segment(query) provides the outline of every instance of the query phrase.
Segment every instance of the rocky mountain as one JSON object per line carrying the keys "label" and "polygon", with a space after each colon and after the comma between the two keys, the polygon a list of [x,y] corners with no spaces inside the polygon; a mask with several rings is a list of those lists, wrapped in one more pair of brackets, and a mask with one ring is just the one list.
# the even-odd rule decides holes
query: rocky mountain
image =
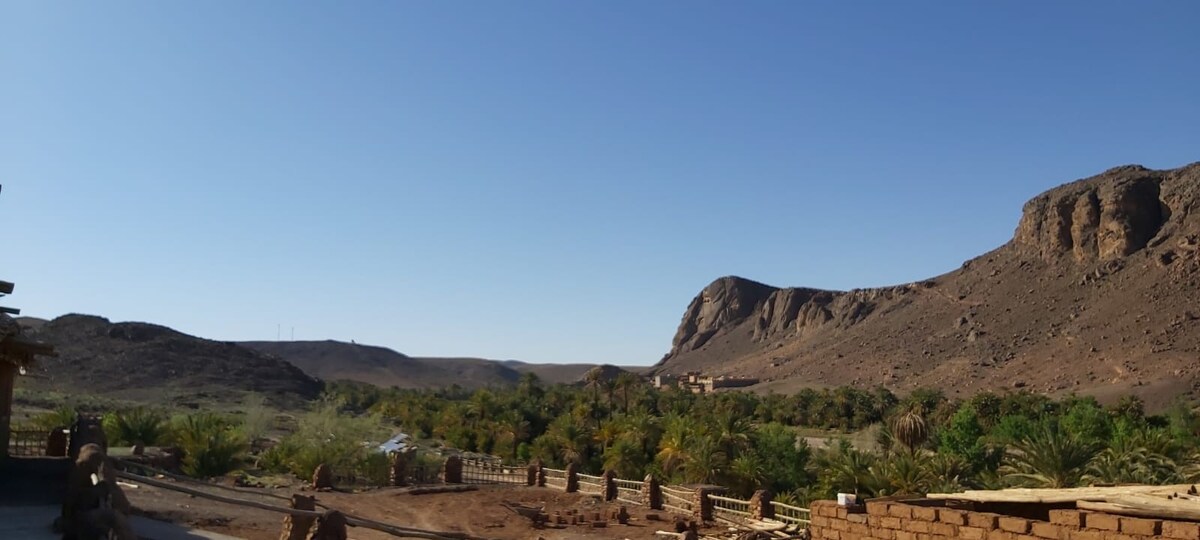
{"label": "rocky mountain", "polygon": [[1012,241],[949,272],[926,280],[889,287],[841,291],[774,287],[737,277],[722,277],[705,288],[688,306],[669,351],[652,372],[678,374],[689,370],[760,377],[760,389],[791,391],[804,386],[849,385],[868,387],[880,385],[901,391],[923,386],[963,395],[983,390],[1020,387],[1046,393],[1089,393],[1103,398],[1131,391],[1157,403],[1195,393],[1200,376],[1200,214],[1194,212],[1200,199],[1200,163],[1172,170],[1152,170],[1137,166],[1121,167],[1047,191],[1027,202]]}
{"label": "rocky mountain", "polygon": [[55,391],[61,393],[80,393],[134,401],[192,403],[228,399],[250,392],[263,394],[272,399],[287,401],[307,400],[318,396],[324,385],[282,359],[240,345],[195,337],[158,325],[134,322],[113,323],[101,317],[71,314],[48,321],[30,318],[18,319],[28,336],[54,345],[58,357],[40,357],[20,383],[22,387]]}
{"label": "rocky mountain", "polygon": [[515,384],[524,372],[536,373],[545,383],[568,383],[578,381],[594,364],[529,364],[513,360],[499,361],[475,358],[411,357],[388,348],[328,340],[324,341],[272,341],[242,342],[245,346],[286,360],[313,376],[326,380],[347,379],[385,387],[414,388],[428,388],[445,387],[454,384],[467,388]]}

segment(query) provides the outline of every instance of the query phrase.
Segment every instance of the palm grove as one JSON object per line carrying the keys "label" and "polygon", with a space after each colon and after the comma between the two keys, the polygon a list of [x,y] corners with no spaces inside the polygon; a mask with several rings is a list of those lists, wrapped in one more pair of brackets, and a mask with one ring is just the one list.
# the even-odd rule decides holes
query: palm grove
{"label": "palm grove", "polygon": [[[332,383],[328,390],[349,413],[377,415],[421,437],[433,437],[454,448],[498,455],[517,462],[538,459],[555,468],[572,462],[594,475],[608,468],[623,478],[638,479],[649,473],[674,483],[716,483],[743,495],[764,487],[798,504],[844,491],[876,496],[1008,487],[1067,487],[1097,483],[1172,483],[1200,479],[1200,423],[1191,409],[1181,404],[1160,415],[1147,415],[1138,399],[1129,397],[1106,409],[1089,397],[1070,397],[1057,401],[1033,393],[981,394],[967,400],[950,400],[938,391],[917,390],[902,400],[884,388],[868,391],[851,388],[805,390],[793,395],[728,392],[700,395],[674,389],[655,390],[628,372],[606,381],[592,377],[584,387],[544,385],[528,373],[515,388],[468,391],[456,388],[433,391],[387,390],[354,383]],[[810,447],[802,433],[847,433],[821,448]]]}
{"label": "palm grove", "polygon": [[[173,444],[185,449],[184,472],[206,478],[236,471],[289,473],[307,479],[319,463],[381,484],[387,477],[388,458],[362,443],[381,440],[397,429],[460,450],[493,454],[515,463],[538,459],[558,469],[572,462],[591,474],[611,469],[621,478],[640,479],[648,472],[669,483],[718,483],[745,497],[757,488],[771,489],[780,500],[801,504],[842,491],[877,496],[1009,487],[1067,487],[1100,483],[1174,483],[1200,480],[1200,418],[1182,402],[1158,415],[1147,415],[1139,399],[1128,397],[1108,408],[1085,396],[1057,400],[1027,392],[1003,394],[984,393],[967,400],[949,399],[938,391],[916,390],[902,400],[883,388],[869,391],[847,387],[763,395],[737,391],[700,395],[674,389],[656,390],[628,372],[611,379],[592,378],[583,386],[545,385],[528,373],[512,388],[417,390],[384,389],[360,383],[328,382],[325,395],[301,415],[276,414],[261,403],[245,405],[241,414],[191,413],[170,418],[141,407],[107,413],[104,424],[112,444]],[[38,419],[46,427],[69,425],[75,411],[64,409]],[[437,457],[419,454],[418,462],[435,469]]]}

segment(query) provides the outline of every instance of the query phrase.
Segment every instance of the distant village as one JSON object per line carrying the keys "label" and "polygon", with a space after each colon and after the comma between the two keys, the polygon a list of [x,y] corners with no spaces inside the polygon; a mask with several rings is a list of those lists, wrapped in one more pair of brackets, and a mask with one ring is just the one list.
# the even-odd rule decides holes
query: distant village
{"label": "distant village", "polygon": [[691,371],[682,376],[665,374],[655,375],[652,380],[653,386],[658,389],[673,386],[698,394],[711,393],[718,389],[725,388],[736,388],[750,386],[761,382],[756,378],[751,378],[704,375],[697,371]]}

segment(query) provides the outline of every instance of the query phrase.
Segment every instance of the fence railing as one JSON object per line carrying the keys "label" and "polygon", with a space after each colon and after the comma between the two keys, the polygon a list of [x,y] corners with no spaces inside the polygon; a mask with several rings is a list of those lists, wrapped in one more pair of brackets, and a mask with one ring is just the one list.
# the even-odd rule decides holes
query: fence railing
{"label": "fence railing", "polygon": [[665,509],[685,514],[692,514],[694,510],[694,491],[689,489],[666,486],[662,486],[661,491],[663,498],[663,505]]}
{"label": "fence railing", "polygon": [[625,503],[639,505],[644,503],[642,499],[642,482],[637,481],[614,478],[614,482],[617,490],[617,500]]}
{"label": "fence railing", "polygon": [[776,520],[806,528],[808,527],[811,519],[811,514],[809,509],[783,503],[771,501],[774,511],[774,515]]}
{"label": "fence railing", "polygon": [[577,475],[578,480],[579,492],[584,494],[599,495],[604,495],[605,491],[604,479],[599,476],[595,476],[579,473]]}
{"label": "fence railing", "polygon": [[42,456],[46,455],[48,435],[49,431],[43,430],[21,429],[11,429],[8,447],[8,456],[14,456],[27,457]]}
{"label": "fence railing", "polygon": [[527,468],[523,466],[506,466],[497,461],[471,459],[463,461],[462,477],[463,483],[472,484],[509,484],[526,485],[528,477]]}
{"label": "fence railing", "polygon": [[565,470],[547,468],[543,468],[542,470],[545,476],[545,481],[546,487],[565,490],[567,483],[567,474]]}
{"label": "fence railing", "polygon": [[742,523],[752,520],[752,515],[750,509],[750,502],[745,500],[709,494],[707,497],[712,503],[712,509],[714,517],[733,523]]}

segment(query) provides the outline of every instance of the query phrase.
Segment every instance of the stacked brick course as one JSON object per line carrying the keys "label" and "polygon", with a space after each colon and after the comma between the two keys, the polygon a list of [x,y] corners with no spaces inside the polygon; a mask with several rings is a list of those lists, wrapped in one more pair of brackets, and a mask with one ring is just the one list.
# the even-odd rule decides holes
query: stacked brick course
{"label": "stacked brick course", "polygon": [[867,502],[864,514],[860,506],[856,512],[833,501],[818,501],[811,504],[812,520],[810,529],[813,539],[822,540],[1135,540],[1158,538],[1200,540],[1200,523],[1129,517],[1069,509],[1050,509],[1046,520],[942,507],[931,501],[902,503],[893,501]]}

